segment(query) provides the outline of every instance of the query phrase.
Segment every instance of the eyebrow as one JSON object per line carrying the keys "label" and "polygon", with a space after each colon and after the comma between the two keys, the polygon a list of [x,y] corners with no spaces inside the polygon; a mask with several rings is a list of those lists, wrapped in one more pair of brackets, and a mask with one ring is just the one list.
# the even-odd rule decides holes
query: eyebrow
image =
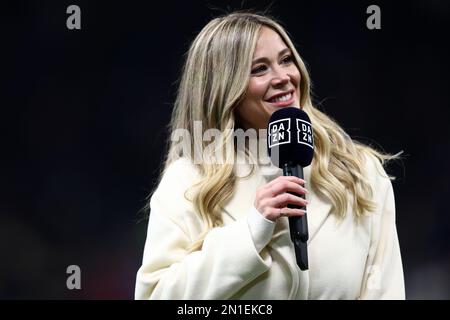
{"label": "eyebrow", "polygon": [[[260,57],[262,58],[258,58],[252,61],[252,64],[254,64],[267,61],[269,59],[265,57]],[[278,55],[279,57],[283,55],[288,52],[291,52],[291,50],[287,47],[285,48],[278,53]]]}

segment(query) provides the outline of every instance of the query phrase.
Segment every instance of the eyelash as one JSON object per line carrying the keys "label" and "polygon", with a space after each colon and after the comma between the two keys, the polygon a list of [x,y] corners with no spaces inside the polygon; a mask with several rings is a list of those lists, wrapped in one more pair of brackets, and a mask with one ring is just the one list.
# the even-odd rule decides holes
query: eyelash
{"label": "eyelash", "polygon": [[292,56],[290,55],[287,56],[282,59],[282,62],[289,63],[293,61]]}
{"label": "eyelash", "polygon": [[[260,65],[255,68],[251,70],[251,74],[256,74],[261,72],[265,70],[266,66],[264,65]],[[292,62],[293,60],[291,55],[287,55],[289,56],[285,56],[281,61],[283,63],[288,64]]]}
{"label": "eyelash", "polygon": [[254,74],[264,71],[266,67],[265,65],[260,65],[255,68],[251,70],[251,73]]}

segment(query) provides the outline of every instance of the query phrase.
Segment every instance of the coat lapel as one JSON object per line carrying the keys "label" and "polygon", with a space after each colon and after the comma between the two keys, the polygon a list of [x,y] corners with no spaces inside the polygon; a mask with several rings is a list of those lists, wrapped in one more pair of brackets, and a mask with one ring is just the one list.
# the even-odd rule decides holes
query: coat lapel
{"label": "coat lapel", "polygon": [[[251,174],[251,166],[247,164],[235,164],[235,172],[237,177],[234,194],[224,207],[223,210],[228,218],[235,221],[246,217],[250,209],[253,207],[256,190],[266,182],[263,177],[255,172]],[[255,168],[256,172],[259,169]]]}
{"label": "coat lapel", "polygon": [[311,175],[311,166],[307,166],[309,167],[304,168],[304,175],[306,183],[306,187],[309,192],[305,198],[309,201],[309,205],[307,207],[307,215],[308,225],[309,239],[308,243],[310,243],[315,237],[317,233],[325,222],[330,213],[332,208],[330,203],[325,201],[311,190],[310,173]]}

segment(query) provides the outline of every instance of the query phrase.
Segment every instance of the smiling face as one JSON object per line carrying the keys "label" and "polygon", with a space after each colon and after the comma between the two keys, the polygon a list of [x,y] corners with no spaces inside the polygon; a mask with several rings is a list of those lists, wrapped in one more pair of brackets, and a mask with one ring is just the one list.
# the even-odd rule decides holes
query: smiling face
{"label": "smiling face", "polygon": [[283,107],[294,106],[299,108],[300,104],[300,86],[301,75],[295,63],[291,51],[284,42],[277,32],[268,27],[262,26],[253,58],[250,79],[245,96],[236,109],[236,116],[238,121],[245,128],[266,129],[268,120],[273,112]]}

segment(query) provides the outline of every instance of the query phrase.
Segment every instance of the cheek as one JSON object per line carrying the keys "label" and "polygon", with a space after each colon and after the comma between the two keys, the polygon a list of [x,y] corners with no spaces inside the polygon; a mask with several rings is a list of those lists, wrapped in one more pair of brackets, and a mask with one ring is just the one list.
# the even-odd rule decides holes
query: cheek
{"label": "cheek", "polygon": [[300,71],[296,68],[295,69],[292,74],[293,75],[292,78],[295,83],[296,86],[298,87],[300,85],[301,77]]}
{"label": "cheek", "polygon": [[267,85],[266,81],[263,80],[262,77],[258,77],[260,78],[255,78],[250,81],[248,89],[248,97],[254,100],[259,100],[263,99],[267,90]]}

